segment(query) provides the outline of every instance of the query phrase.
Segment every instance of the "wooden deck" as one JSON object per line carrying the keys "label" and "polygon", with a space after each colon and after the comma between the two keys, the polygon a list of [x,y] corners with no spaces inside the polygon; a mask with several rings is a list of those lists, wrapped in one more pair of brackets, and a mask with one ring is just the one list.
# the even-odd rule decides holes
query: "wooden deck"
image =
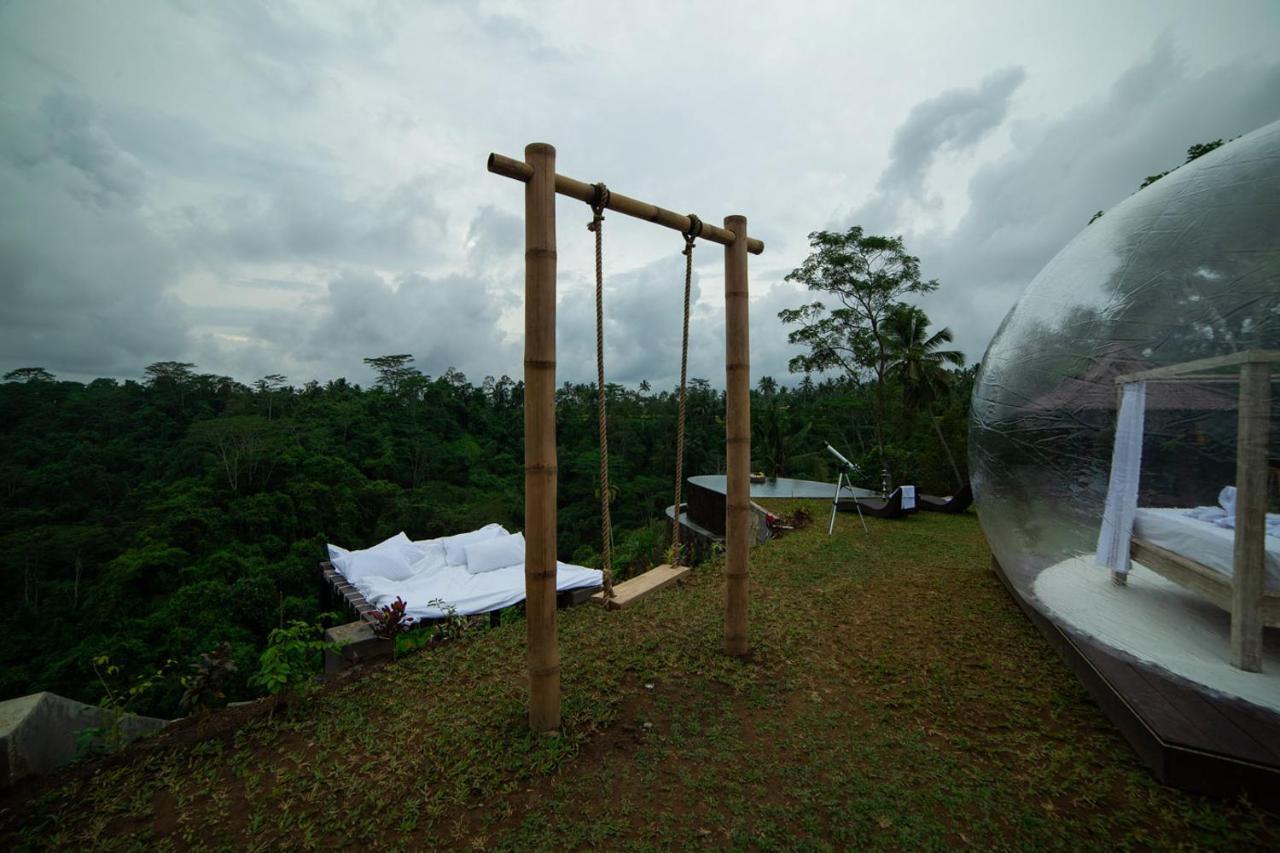
{"label": "wooden deck", "polygon": [[1068,663],[1095,700],[1161,782],[1187,790],[1227,797],[1246,795],[1251,801],[1270,808],[1280,808],[1280,714],[1238,699],[1211,693],[1201,686],[1059,626],[1021,597],[994,558],[991,566],[1019,606]]}

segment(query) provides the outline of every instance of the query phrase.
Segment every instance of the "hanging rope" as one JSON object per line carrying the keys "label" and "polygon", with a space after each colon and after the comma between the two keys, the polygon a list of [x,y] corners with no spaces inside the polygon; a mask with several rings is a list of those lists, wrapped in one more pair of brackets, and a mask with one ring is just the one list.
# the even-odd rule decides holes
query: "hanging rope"
{"label": "hanging rope", "polygon": [[596,326],[597,406],[600,465],[599,483],[601,506],[602,573],[605,599],[613,598],[612,541],[608,453],[608,439],[603,337],[603,260],[602,256],[603,212],[609,201],[609,191],[604,183],[597,183],[592,186],[595,192],[591,204],[594,218],[586,227],[595,234],[595,264],[596,286],[595,292]]}
{"label": "hanging rope", "polygon": [[671,565],[681,565],[681,534],[680,511],[682,500],[682,487],[686,406],[687,364],[688,359],[692,269],[695,241],[702,234],[703,224],[696,215],[689,214],[689,230],[684,232],[685,246],[683,253],[686,257],[683,308],[682,343],[677,423],[674,504],[674,515],[672,527]]}
{"label": "hanging rope", "polygon": [[[594,193],[591,203],[593,217],[587,227],[595,236],[597,410],[599,435],[602,561],[603,592],[606,599],[614,598],[612,558],[612,536],[610,500],[606,390],[604,365],[603,260],[603,231],[604,211],[609,201],[609,189],[602,183],[593,184]],[[681,538],[680,509],[682,498],[683,467],[687,388],[687,373],[693,255],[696,239],[702,234],[703,224],[697,216],[689,214],[689,229],[684,232],[686,265],[683,300],[682,345],[677,420],[674,517],[672,526],[671,565],[681,565]]]}

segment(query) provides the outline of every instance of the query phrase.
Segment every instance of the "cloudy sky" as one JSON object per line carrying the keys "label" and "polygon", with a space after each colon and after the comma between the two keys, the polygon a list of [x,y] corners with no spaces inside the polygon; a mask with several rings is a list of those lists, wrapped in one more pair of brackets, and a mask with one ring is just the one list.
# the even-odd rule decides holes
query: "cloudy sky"
{"label": "cloudy sky", "polygon": [[[1025,284],[1090,218],[1130,194],[1144,176],[1174,166],[1191,143],[1237,135],[1280,118],[1280,2],[1222,2],[758,3],[170,2],[0,2],[0,370],[39,364],[66,378],[136,377],[154,360],[181,360],[245,381],[278,371],[294,381],[369,378],[362,357],[409,351],[431,375],[455,365],[471,378],[520,372],[522,318],[522,188],[484,171],[490,150],[518,157],[530,140],[553,143],[561,172],[712,221],[742,213],[768,250],[751,261],[753,374],[785,378],[790,350],[776,312],[807,297],[782,279],[806,256],[808,232],[858,224],[880,233],[900,233],[943,288],[922,304],[975,360]],[[608,363],[614,381],[670,383],[677,370],[682,239],[675,233],[613,214],[606,223]],[[591,250],[584,204],[559,201],[560,379],[592,376]],[[692,374],[723,384],[722,249],[706,244],[697,254]]]}

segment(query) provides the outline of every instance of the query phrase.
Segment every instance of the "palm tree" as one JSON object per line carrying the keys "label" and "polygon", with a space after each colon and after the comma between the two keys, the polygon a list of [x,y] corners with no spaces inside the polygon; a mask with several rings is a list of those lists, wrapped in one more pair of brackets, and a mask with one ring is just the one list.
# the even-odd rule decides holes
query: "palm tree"
{"label": "palm tree", "polygon": [[912,410],[931,404],[949,384],[950,376],[946,366],[962,367],[964,363],[963,355],[960,351],[942,349],[943,345],[952,342],[953,336],[949,328],[943,328],[931,336],[928,334],[929,320],[926,314],[916,306],[902,305],[888,319],[886,326],[886,347],[889,352],[887,375],[895,376],[902,385],[905,405]]}

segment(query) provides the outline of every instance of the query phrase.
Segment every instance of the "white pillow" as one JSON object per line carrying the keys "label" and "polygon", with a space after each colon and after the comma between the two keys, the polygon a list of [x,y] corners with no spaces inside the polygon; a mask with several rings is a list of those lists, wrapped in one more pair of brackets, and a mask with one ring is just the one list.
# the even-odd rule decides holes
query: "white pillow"
{"label": "white pillow", "polygon": [[1233,486],[1225,486],[1220,492],[1218,500],[1220,505],[1224,510],[1227,515],[1234,516],[1235,514],[1237,489]]}
{"label": "white pillow", "polygon": [[447,564],[453,566],[460,566],[466,564],[465,546],[473,543],[508,535],[507,531],[500,525],[495,523],[487,525],[477,530],[444,538],[438,541],[445,545]]}
{"label": "white pillow", "polygon": [[525,543],[523,535],[518,533],[513,535],[503,536],[469,544],[465,548],[467,571],[472,574],[478,574],[521,564],[525,561]]}
{"label": "white pillow", "polygon": [[415,542],[421,552],[421,556],[417,558],[413,565],[414,578],[430,577],[447,567],[446,549],[443,544],[433,542],[429,543]]}
{"label": "white pillow", "polygon": [[[368,549],[346,552],[331,560],[335,568],[350,582],[355,583],[367,576],[376,576],[396,580],[403,580],[414,574],[414,563],[423,556],[421,549],[413,544],[402,532]],[[329,545],[331,557],[338,551],[344,550]]]}

